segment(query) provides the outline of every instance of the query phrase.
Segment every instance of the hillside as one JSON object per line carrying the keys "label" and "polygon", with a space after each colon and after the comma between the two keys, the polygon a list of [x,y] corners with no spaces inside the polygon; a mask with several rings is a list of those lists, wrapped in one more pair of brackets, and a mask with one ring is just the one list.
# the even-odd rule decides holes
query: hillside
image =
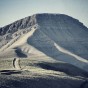
{"label": "hillside", "polygon": [[[68,82],[67,85],[69,82],[69,80],[72,81],[74,80],[73,84],[72,82],[69,84],[73,85],[77,81],[78,84],[75,85],[76,88],[88,88],[81,84],[83,83],[86,85],[84,82],[87,80],[88,74],[88,28],[86,27],[80,22],[76,19],[66,15],[62,14],[37,14],[30,16],[17,21],[4,27],[0,28],[0,59],[4,64],[3,60],[7,60],[10,61],[6,63],[11,63],[11,62],[13,59],[14,58],[20,58],[21,62],[21,66],[25,66],[25,70],[22,70],[22,72],[18,71],[17,74],[20,73],[21,77],[23,75],[29,75],[29,72],[26,72],[27,70],[31,72],[31,76],[33,76],[33,77],[37,74],[39,81],[41,78],[40,76],[47,78],[45,79],[43,78],[42,82],[48,78],[46,77],[47,75],[56,77],[55,78],[55,82],[58,79],[60,79],[60,83],[62,83],[58,85],[63,85],[63,84],[60,77],[61,76],[64,82],[64,77],[62,77],[63,75],[67,77]],[[4,69],[1,68],[1,70],[8,70],[8,71],[13,69],[13,68],[12,64],[11,67],[7,65],[3,67],[3,64],[1,65]],[[69,87],[66,85],[67,86],[66,88],[73,88],[75,88],[74,87],[70,86]],[[11,80],[15,79],[14,77],[9,79],[11,79]],[[15,74],[14,70],[11,72]],[[39,72],[35,72],[38,70],[41,71]],[[58,88],[62,88],[62,86],[60,87],[55,87]],[[3,74],[3,71],[1,71],[1,74]],[[70,77],[74,77],[72,78],[70,80]],[[7,76],[6,79],[7,80],[8,80]],[[7,68],[8,66],[9,70]],[[42,71],[42,74],[40,73]],[[14,76],[14,74],[11,75]],[[1,79],[3,78],[1,77],[0,77]],[[49,79],[50,81],[50,76]],[[28,80],[30,79],[25,79]]]}

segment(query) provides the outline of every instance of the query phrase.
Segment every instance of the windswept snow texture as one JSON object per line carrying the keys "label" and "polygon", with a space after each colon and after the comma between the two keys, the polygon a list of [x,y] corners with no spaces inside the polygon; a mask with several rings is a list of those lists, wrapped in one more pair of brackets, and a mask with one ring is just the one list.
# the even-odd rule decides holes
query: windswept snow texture
{"label": "windswept snow texture", "polygon": [[88,29],[81,23],[77,20],[65,15],[50,15],[46,14],[44,15],[38,15],[37,17],[38,23],[40,26],[40,30],[47,36],[52,40],[61,46],[70,51],[84,58],[88,59]]}
{"label": "windswept snow texture", "polygon": [[80,22],[78,20],[66,15],[62,14],[38,14],[31,16],[17,21],[13,23],[2,28],[0,28],[0,42],[1,51],[3,51],[16,48],[20,48],[22,52],[26,53],[30,55],[30,53],[34,54],[36,51],[36,54],[43,54],[53,58],[54,59],[61,61],[63,61],[76,66],[84,70],[88,71],[88,28],[86,27]]}

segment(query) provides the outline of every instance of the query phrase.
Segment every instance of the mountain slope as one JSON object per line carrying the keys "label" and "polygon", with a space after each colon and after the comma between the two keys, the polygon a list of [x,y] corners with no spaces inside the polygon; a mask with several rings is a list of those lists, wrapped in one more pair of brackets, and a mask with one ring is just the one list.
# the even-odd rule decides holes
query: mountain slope
{"label": "mountain slope", "polygon": [[[62,14],[36,14],[31,16],[30,16],[17,21],[4,27],[0,28],[0,81],[0,88],[42,88],[88,88],[88,28],[86,27],[81,23],[77,20],[69,16]],[[15,64],[14,62],[15,59]]]}
{"label": "mountain slope", "polygon": [[[84,70],[88,71],[88,67],[87,69],[88,63],[88,28],[87,28],[81,23],[77,20],[73,18],[66,15],[60,14],[35,14],[37,15],[30,16],[15,22],[2,28],[0,28],[0,33],[1,37],[0,42],[1,40],[0,47],[1,47],[0,51],[3,53],[7,51],[7,52],[12,49],[14,52],[15,55],[16,51],[16,50],[20,52],[20,50],[23,54],[28,55],[30,56],[31,54],[42,55],[48,56],[53,58],[54,59],[61,61],[63,61],[76,66]],[[65,52],[60,50],[62,47],[65,51]],[[3,57],[1,53],[0,57]],[[12,56],[14,56],[13,54]]]}

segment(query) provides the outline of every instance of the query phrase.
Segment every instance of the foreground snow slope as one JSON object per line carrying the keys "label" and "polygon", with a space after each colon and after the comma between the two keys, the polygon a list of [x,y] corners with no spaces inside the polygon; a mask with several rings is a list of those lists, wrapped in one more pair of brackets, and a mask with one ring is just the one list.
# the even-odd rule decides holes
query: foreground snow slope
{"label": "foreground snow slope", "polygon": [[[88,88],[88,80],[87,82],[88,73],[87,73],[84,71],[76,67],[66,63],[53,60],[54,59],[43,57],[32,57],[30,58],[22,59],[20,63],[22,68],[22,70],[17,70],[12,68],[12,60],[13,60],[12,58],[6,59],[2,59],[2,60],[0,59],[0,88],[8,88],[6,87],[11,88]],[[4,63],[4,67],[3,65]]]}

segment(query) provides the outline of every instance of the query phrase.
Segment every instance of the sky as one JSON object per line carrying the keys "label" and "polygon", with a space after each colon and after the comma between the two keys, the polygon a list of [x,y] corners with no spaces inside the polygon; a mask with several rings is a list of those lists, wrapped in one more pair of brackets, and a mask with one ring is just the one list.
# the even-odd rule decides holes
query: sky
{"label": "sky", "polygon": [[11,23],[15,21],[31,15],[38,13],[56,13],[65,14],[73,17],[77,19],[81,22],[86,26],[88,27],[88,0],[0,0],[0,27],[2,27]]}

